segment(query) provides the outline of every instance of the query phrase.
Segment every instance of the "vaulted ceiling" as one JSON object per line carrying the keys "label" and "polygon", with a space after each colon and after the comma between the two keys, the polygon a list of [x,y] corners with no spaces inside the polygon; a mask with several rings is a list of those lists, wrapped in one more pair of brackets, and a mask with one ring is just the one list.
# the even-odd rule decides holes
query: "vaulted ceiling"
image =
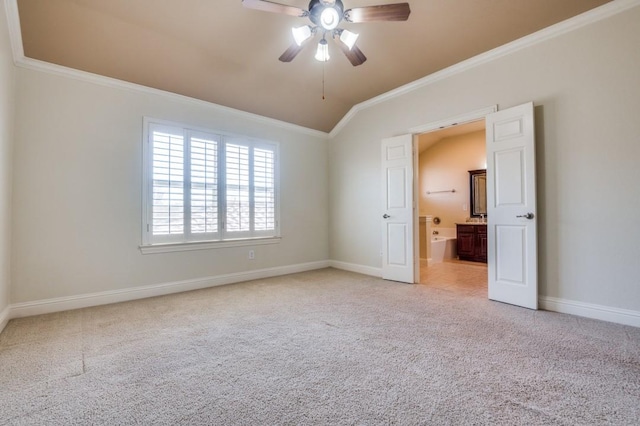
{"label": "vaulted ceiling", "polygon": [[[18,4],[24,51],[27,57],[184,95],[328,133],[353,106],[415,80],[606,3],[611,0],[410,0],[411,14],[407,22],[344,23],[340,26],[360,34],[357,45],[369,59],[363,64],[354,68],[333,42],[329,44],[331,59],[326,64],[314,60],[315,42],[310,43],[291,63],[280,62],[278,58],[292,42],[291,27],[308,23],[307,19],[244,8],[240,0],[18,0]],[[344,0],[345,9],[398,2],[396,0]],[[308,0],[283,0],[278,2],[306,9],[310,6]]]}

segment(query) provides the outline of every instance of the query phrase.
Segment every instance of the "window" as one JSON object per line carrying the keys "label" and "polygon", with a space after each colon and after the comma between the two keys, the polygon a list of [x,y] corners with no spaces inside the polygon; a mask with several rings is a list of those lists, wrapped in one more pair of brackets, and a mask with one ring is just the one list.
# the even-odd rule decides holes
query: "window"
{"label": "window", "polygon": [[245,239],[278,237],[277,202],[277,144],[235,136],[229,136],[200,131],[146,119],[145,123],[143,197],[143,246],[205,242],[239,241]]}

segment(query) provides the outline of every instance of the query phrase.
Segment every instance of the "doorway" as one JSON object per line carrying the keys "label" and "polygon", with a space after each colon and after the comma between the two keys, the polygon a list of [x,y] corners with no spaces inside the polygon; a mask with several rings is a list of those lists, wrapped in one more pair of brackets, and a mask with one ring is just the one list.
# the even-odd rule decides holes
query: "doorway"
{"label": "doorway", "polygon": [[[458,224],[470,224],[485,221],[486,211],[482,217],[472,210],[473,202],[472,198],[473,192],[470,183],[470,171],[486,169],[486,147],[485,120],[481,119],[463,124],[459,124],[418,134],[416,139],[418,158],[417,165],[418,185],[419,227],[417,231],[420,255],[420,284],[468,295],[487,298],[487,280],[488,276],[486,255],[483,262],[475,262],[459,259],[457,251]],[[483,226],[472,225],[471,229]]]}
{"label": "doorway", "polygon": [[[535,156],[534,103],[530,102],[498,111],[495,106],[463,115],[460,120],[450,120],[410,129],[409,133],[382,140],[382,168],[384,211],[383,209],[382,279],[411,283],[418,281],[420,267],[419,254],[418,175],[417,135],[484,119],[486,126],[486,168],[482,185],[486,190],[487,222],[483,236],[478,227],[465,223],[456,226],[461,231],[466,227],[464,240],[460,231],[456,235],[460,242],[460,253],[476,258],[483,253],[469,252],[461,242],[470,238],[481,240],[478,246],[486,245],[488,299],[532,309],[538,308],[536,181]],[[436,193],[456,193],[454,188]],[[478,233],[475,237],[469,233]]]}

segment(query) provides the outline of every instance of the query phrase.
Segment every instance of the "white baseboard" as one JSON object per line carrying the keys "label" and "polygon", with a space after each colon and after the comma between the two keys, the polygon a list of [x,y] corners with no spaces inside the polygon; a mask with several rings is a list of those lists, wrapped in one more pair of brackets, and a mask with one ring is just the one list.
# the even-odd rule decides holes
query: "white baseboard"
{"label": "white baseboard", "polygon": [[[570,314],[583,317],[611,322],[631,326],[640,327],[640,312],[629,310],[562,299],[544,296],[540,296],[539,301],[540,309],[554,312]],[[332,260],[329,262],[330,266],[335,268],[377,277],[382,277],[382,272],[381,268],[377,268]]]}
{"label": "white baseboard", "polygon": [[94,293],[12,304],[0,314],[0,320],[6,317],[5,322],[10,319],[96,306],[176,293],[253,280],[302,272],[330,267],[330,261],[314,262],[242,272],[202,278],[144,286]]}
{"label": "white baseboard", "polygon": [[382,277],[382,272],[381,268],[378,268],[349,263],[332,260],[329,262],[330,266],[334,268],[362,274],[377,277]]}
{"label": "white baseboard", "polygon": [[[10,305],[0,312],[0,333],[4,329],[10,319],[50,313],[152,297],[217,286],[302,272],[329,267],[363,274],[376,277],[381,277],[381,269],[367,266],[331,260],[284,266],[174,282],[80,295],[20,303]],[[640,327],[640,312],[629,310],[562,299],[552,297],[540,296],[539,301],[541,309],[633,326]]]}
{"label": "white baseboard", "polygon": [[3,331],[7,324],[10,319],[11,307],[10,305],[4,308],[0,313],[0,333]]}
{"label": "white baseboard", "polygon": [[540,296],[539,301],[541,309],[556,312],[569,314],[632,326],[640,327],[640,312],[630,310],[586,303],[552,297]]}

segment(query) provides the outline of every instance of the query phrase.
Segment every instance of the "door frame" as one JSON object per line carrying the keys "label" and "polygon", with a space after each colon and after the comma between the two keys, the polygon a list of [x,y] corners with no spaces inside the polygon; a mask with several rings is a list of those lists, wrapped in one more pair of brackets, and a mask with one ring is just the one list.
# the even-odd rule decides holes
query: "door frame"
{"label": "door frame", "polygon": [[418,148],[418,135],[441,130],[451,127],[481,120],[485,120],[486,116],[498,111],[498,105],[493,105],[473,111],[467,113],[415,127],[410,129],[406,133],[413,134],[414,170],[414,181],[413,196],[416,208],[413,209],[413,215],[414,251],[413,255],[414,261],[414,283],[419,283],[420,277],[419,228],[419,189],[418,185],[419,181]]}

